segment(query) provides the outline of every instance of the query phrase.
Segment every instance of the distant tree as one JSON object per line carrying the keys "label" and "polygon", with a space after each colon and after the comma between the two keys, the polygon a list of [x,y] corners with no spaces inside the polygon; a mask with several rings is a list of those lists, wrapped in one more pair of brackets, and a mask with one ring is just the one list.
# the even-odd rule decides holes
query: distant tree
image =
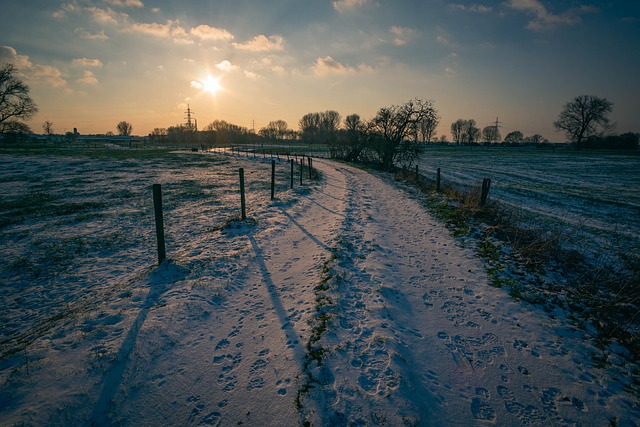
{"label": "distant tree", "polygon": [[29,94],[29,87],[15,76],[16,70],[13,64],[6,64],[0,67],[0,134],[12,132],[22,127],[16,124],[22,121],[27,120],[37,113],[38,109],[36,105]]}
{"label": "distant tree", "polygon": [[54,134],[53,124],[52,122],[47,120],[43,123],[42,127],[44,135],[48,136],[49,137]]}
{"label": "distant tree", "polygon": [[368,124],[367,130],[370,148],[375,153],[382,170],[392,170],[397,164],[412,164],[417,158],[420,152],[420,147],[415,141],[415,127],[417,123],[437,113],[432,101],[416,99],[401,105],[381,108],[376,115]]}
{"label": "distant tree", "polygon": [[537,144],[540,143],[548,143],[549,141],[548,139],[539,134],[533,134],[535,135],[528,136],[524,138],[523,142],[529,142]]}
{"label": "distant tree", "polygon": [[451,133],[453,140],[456,144],[460,144],[463,142],[466,131],[465,132],[466,126],[466,121],[463,119],[459,119],[451,124]]}
{"label": "distant tree", "polygon": [[300,135],[302,140],[309,143],[315,143],[319,142],[320,126],[321,118],[319,113],[307,113],[300,119],[299,124]]}
{"label": "distant tree", "polygon": [[424,143],[428,143],[432,142],[436,134],[436,130],[440,120],[440,119],[435,109],[423,119],[417,123],[416,130],[417,138],[420,142]]}
{"label": "distant tree", "polygon": [[494,142],[499,142],[501,138],[501,136],[498,128],[494,125],[490,125],[485,127],[484,127],[482,131],[482,136],[484,140],[487,144],[490,144]]}
{"label": "distant tree", "polygon": [[288,125],[286,121],[282,120],[268,122],[267,126],[259,130],[259,135],[260,135],[267,139],[274,140],[282,140],[286,138],[290,135],[290,130],[288,129]]}
{"label": "distant tree", "polygon": [[523,141],[524,140],[524,136],[522,132],[520,131],[512,131],[505,136],[504,141],[506,143],[519,143]]}
{"label": "distant tree", "polygon": [[6,141],[11,142],[23,142],[28,139],[32,131],[28,125],[22,122],[16,121],[7,121],[2,124],[3,130],[2,134],[4,135]]}
{"label": "distant tree", "polygon": [[248,128],[229,123],[223,120],[216,120],[205,126],[205,131],[212,132],[215,136],[215,142],[218,144],[230,144],[245,143],[249,142],[254,134],[251,133]]}
{"label": "distant tree", "polygon": [[326,144],[331,144],[335,142],[337,135],[341,122],[341,117],[339,113],[335,111],[331,110],[326,110],[326,111],[319,113],[320,117],[320,130],[320,142]]}
{"label": "distant tree", "polygon": [[440,143],[447,143],[449,142],[447,137],[444,133],[443,136],[442,134],[438,140]]}
{"label": "distant tree", "polygon": [[313,144],[318,143],[329,144],[335,142],[340,125],[341,119],[339,112],[328,110],[327,111],[307,114],[302,117],[299,122],[300,135],[303,141]]}
{"label": "distant tree", "polygon": [[168,134],[168,132],[166,128],[154,128],[152,132],[148,135],[153,142],[158,143],[162,142],[163,140],[167,138]]}
{"label": "distant tree", "polygon": [[597,135],[611,129],[610,121],[608,115],[612,110],[613,104],[606,99],[590,95],[576,96],[572,101],[565,104],[557,120],[553,124],[556,130],[564,131],[567,137],[571,142],[575,142],[578,149],[581,148],[582,141],[591,136]]}
{"label": "distant tree", "polygon": [[465,127],[465,131],[464,140],[470,143],[474,143],[479,141],[481,133],[479,128],[478,128],[474,119],[466,120]]}
{"label": "distant tree", "polygon": [[122,121],[117,124],[116,130],[117,128],[118,135],[123,136],[127,136],[131,135],[132,129],[132,124],[126,121]]}
{"label": "distant tree", "polygon": [[344,118],[344,130],[336,140],[334,144],[330,144],[331,153],[332,157],[339,158],[351,162],[359,161],[361,154],[366,147],[367,142],[366,133],[366,124],[363,122],[358,114],[351,114]]}

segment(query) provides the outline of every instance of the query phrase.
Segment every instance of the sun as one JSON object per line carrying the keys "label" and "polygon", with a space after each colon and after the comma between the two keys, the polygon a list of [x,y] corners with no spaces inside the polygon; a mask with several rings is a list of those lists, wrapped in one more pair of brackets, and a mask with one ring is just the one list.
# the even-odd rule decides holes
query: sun
{"label": "sun", "polygon": [[210,93],[212,95],[216,95],[222,88],[220,84],[220,80],[209,75],[208,77],[201,82],[202,86],[202,89],[206,92]]}

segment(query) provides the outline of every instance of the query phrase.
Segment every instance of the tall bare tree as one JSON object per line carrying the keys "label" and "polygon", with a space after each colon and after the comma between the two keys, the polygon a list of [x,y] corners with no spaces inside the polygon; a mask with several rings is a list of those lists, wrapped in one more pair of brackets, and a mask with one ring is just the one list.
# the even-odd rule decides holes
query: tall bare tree
{"label": "tall bare tree", "polygon": [[451,124],[451,133],[453,140],[456,144],[460,144],[464,141],[465,131],[466,121],[463,119],[459,119]]}
{"label": "tall bare tree", "polygon": [[29,87],[16,76],[16,70],[14,65],[9,63],[0,67],[0,134],[10,132],[19,127],[14,123],[30,119],[39,110],[29,94]]}
{"label": "tall bare tree", "polygon": [[124,136],[128,136],[131,135],[132,129],[132,124],[126,121],[122,121],[118,123],[116,128],[118,132],[118,135]]}
{"label": "tall bare tree", "polygon": [[613,104],[606,99],[591,95],[576,96],[572,101],[565,104],[557,120],[553,124],[556,130],[564,131],[567,137],[571,142],[575,142],[578,149],[586,138],[605,132],[611,129],[611,124],[608,115],[612,110]]}

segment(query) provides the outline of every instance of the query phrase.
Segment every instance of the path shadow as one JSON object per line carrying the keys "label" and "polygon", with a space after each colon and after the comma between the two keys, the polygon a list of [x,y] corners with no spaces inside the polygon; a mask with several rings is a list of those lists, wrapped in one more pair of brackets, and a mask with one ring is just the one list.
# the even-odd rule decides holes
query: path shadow
{"label": "path shadow", "polygon": [[287,212],[284,210],[282,210],[282,213],[296,226],[310,239],[320,247],[325,250],[331,252],[332,249],[313,235]]}
{"label": "path shadow", "polygon": [[297,344],[292,347],[296,357],[302,369],[302,362],[305,356],[305,352],[302,346],[301,338],[293,328],[286,310],[282,302],[279,294],[265,261],[262,249],[258,245],[254,237],[249,235],[249,240],[265,283],[274,308],[283,328],[291,341]]}
{"label": "path shadow", "polygon": [[136,344],[138,336],[150,310],[156,305],[162,295],[170,289],[170,285],[185,278],[189,273],[186,268],[173,264],[169,261],[165,261],[148,275],[149,292],[139,313],[133,323],[118,352],[116,359],[108,370],[103,380],[102,390],[94,408],[90,421],[92,426],[107,426],[112,425],[110,418],[111,407],[116,394],[123,380],[123,376],[129,363],[129,357]]}

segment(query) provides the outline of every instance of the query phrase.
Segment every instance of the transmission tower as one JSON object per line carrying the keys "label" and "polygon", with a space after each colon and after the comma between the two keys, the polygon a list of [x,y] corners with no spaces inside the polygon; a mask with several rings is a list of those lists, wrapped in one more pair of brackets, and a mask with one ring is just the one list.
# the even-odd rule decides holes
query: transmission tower
{"label": "transmission tower", "polygon": [[197,131],[197,120],[194,119],[195,123],[195,126],[192,120],[192,111],[188,103],[188,107],[185,113],[187,115],[185,119],[187,120],[186,126],[188,130],[193,130]]}

